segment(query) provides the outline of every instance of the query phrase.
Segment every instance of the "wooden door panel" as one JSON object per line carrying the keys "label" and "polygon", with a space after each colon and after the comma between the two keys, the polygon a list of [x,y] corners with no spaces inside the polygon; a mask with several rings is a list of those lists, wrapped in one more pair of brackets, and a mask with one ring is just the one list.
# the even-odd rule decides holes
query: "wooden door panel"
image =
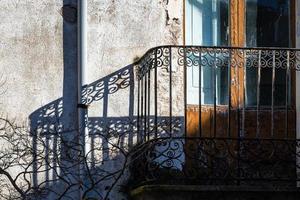
{"label": "wooden door panel", "polygon": [[[216,111],[216,116],[214,116],[215,112],[214,111],[214,107],[210,105],[202,105],[201,108],[201,116],[199,116],[199,106],[195,105],[188,105],[187,108],[187,128],[188,136],[193,137],[227,137],[228,131],[228,108],[225,106],[217,106]],[[199,122],[199,118],[201,118],[201,123]],[[214,119],[216,123],[216,126],[214,124]],[[215,128],[216,127],[216,131],[214,130]]]}
{"label": "wooden door panel", "polygon": [[[244,129],[244,133],[242,137],[247,139],[251,138],[270,139],[272,138],[277,139],[293,139],[296,135],[295,110],[280,110],[274,111],[273,116],[273,123],[272,120],[272,113],[268,110],[264,110],[258,111],[254,109],[245,111],[244,126],[242,128],[242,117],[243,113],[240,110],[240,120],[238,120],[238,110],[231,110],[230,123],[230,134],[229,132],[228,121],[229,123],[228,114],[228,107],[224,106],[217,106],[216,111],[216,133],[214,130],[214,110],[213,106],[208,106],[202,105],[201,112],[201,124],[199,121],[199,106],[193,105],[188,105],[187,110],[187,137],[222,138],[239,138],[238,132]],[[201,128],[201,133],[199,129],[199,128]],[[272,128],[273,130],[273,136],[272,133]],[[237,124],[240,123],[240,126]]]}

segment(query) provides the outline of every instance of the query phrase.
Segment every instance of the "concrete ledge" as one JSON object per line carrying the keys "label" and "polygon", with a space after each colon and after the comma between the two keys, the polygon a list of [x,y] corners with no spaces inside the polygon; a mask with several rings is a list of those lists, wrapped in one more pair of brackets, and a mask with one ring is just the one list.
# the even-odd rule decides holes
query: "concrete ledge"
{"label": "concrete ledge", "polygon": [[278,188],[274,188],[263,186],[212,186],[190,185],[144,185],[131,190],[130,195],[134,200],[155,200],[159,199],[168,200],[191,200],[206,199],[204,200],[213,199],[224,199],[228,200],[239,199],[252,199],[254,200],[259,199],[282,200],[280,199],[291,200],[299,200],[300,194],[300,188],[282,187]]}

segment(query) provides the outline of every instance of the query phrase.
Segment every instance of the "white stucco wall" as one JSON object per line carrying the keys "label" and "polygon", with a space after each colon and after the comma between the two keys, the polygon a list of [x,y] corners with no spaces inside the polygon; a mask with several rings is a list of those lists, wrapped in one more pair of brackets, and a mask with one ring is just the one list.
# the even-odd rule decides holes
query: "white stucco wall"
{"label": "white stucco wall", "polygon": [[[76,24],[63,19],[62,14],[62,5],[68,5],[76,8],[77,0],[44,0],[40,1],[30,0],[0,0],[0,83],[4,83],[0,86],[0,114],[11,119],[15,119],[16,123],[25,125],[32,126],[28,121],[29,116],[34,126],[38,126],[37,121],[50,120],[52,124],[63,112],[60,122],[64,123],[65,129],[74,128],[76,123],[77,100],[76,95],[77,68],[76,47]],[[145,53],[149,48],[160,45],[173,44],[183,44],[183,0],[88,0],[88,61],[86,73],[88,83],[106,80],[110,80],[115,72],[131,64]],[[106,98],[92,102],[88,110],[89,117],[96,119],[103,117],[127,117],[135,112],[133,108],[129,108],[132,102],[130,87],[126,87],[106,96]],[[118,167],[118,163],[107,163],[108,168]],[[95,144],[102,145],[100,139],[95,137]],[[120,199],[117,193],[113,193],[112,199]],[[50,125],[45,128],[44,132],[53,130]],[[43,174],[38,180],[42,179],[47,175]],[[67,16],[72,18],[72,14]]]}
{"label": "white stucco wall", "polygon": [[0,72],[3,82],[1,86],[1,90],[5,90],[4,94],[1,94],[0,100],[1,104],[1,115],[7,115],[11,118],[16,118],[20,121],[24,121],[31,112],[57,98],[62,97],[63,67],[63,57],[62,18],[60,14],[60,10],[62,6],[62,0],[50,1],[38,1],[0,0],[0,15],[1,19],[0,28]]}
{"label": "white stucco wall", "polygon": [[[63,90],[64,84],[69,78],[68,70],[75,70],[76,66],[71,69],[64,69],[64,65],[69,65],[64,62],[64,52],[73,51],[64,47],[64,40],[68,40],[68,35],[64,35],[63,19],[61,9],[64,4],[75,5],[76,1],[72,0],[50,0],[38,1],[28,0],[24,1],[12,0],[0,0],[0,16],[2,20],[0,27],[0,63],[1,91],[6,91],[1,97],[1,114],[8,115],[9,118],[16,118],[20,122],[24,122],[32,112],[57,99],[62,97],[68,90]],[[88,63],[86,71],[88,84],[100,80],[122,68],[129,65],[144,54],[149,48],[160,45],[173,44],[183,44],[183,0],[157,0],[153,1],[143,0],[90,0],[88,4]],[[129,90],[125,89],[109,96],[109,110],[107,114],[111,116],[128,116]],[[101,105],[94,103],[89,109],[89,116],[101,117]],[[76,57],[74,61],[73,65],[76,65]],[[71,31],[68,27],[64,30]],[[120,101],[120,96],[125,97]]]}
{"label": "white stucco wall", "polygon": [[[149,49],[156,46],[168,44],[183,44],[183,0],[177,0],[170,1],[164,0],[156,0],[152,1],[144,0],[134,0],[130,1],[126,0],[91,0],[88,5],[88,11],[89,15],[88,22],[88,50],[87,79],[90,83],[98,80],[103,77],[108,76],[118,70],[133,63],[136,59],[140,57]],[[109,109],[107,114],[111,116],[128,116],[129,92],[125,89],[109,96],[108,105]],[[89,109],[90,116],[99,116],[102,105],[94,103]],[[118,98],[123,97],[121,102]]]}

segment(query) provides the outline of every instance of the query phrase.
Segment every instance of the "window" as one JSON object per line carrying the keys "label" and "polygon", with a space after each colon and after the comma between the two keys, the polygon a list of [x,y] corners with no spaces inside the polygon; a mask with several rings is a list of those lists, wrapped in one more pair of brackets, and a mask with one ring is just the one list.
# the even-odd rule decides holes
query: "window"
{"label": "window", "polygon": [[[291,47],[292,43],[291,18],[293,0],[247,0],[243,1],[239,0],[186,0],[186,10],[185,14],[186,20],[186,24],[185,28],[186,32],[186,45],[212,46],[230,46],[263,47]],[[202,104],[213,104],[213,96],[214,84],[216,84],[216,96],[218,105],[224,105],[228,104],[228,87],[230,82],[228,79],[228,66],[218,67],[214,73],[211,66],[203,66],[199,74],[199,66],[192,66],[188,71],[188,94],[187,98],[188,104],[199,104],[199,85],[201,92],[201,100]],[[272,68],[269,67],[258,72],[257,67],[250,66],[245,72],[246,84],[245,104],[249,107],[256,106],[258,101],[261,106],[270,106],[272,93]],[[287,73],[286,69],[276,69],[274,88],[274,106],[284,106],[286,103],[286,94],[289,94],[288,102],[290,103],[291,81],[287,79]],[[272,59],[269,55],[262,55],[261,60],[264,61]],[[276,55],[276,59],[286,60],[286,55]],[[249,56],[247,61],[256,60],[259,58]],[[260,75],[259,88],[258,85],[258,76]],[[224,59],[219,55],[215,55],[220,59]],[[212,59],[210,55],[206,59]]]}

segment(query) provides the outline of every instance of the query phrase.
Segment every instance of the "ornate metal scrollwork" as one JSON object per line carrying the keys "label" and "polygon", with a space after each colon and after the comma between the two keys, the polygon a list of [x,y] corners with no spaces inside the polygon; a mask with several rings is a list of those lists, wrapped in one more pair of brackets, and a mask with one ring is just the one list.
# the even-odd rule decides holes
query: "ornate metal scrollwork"
{"label": "ornate metal scrollwork", "polygon": [[299,156],[300,142],[295,140],[287,140],[247,139],[243,140],[227,138],[191,138],[180,137],[176,138],[165,138],[155,139],[145,143],[140,160],[136,160],[133,164],[134,173],[137,179],[143,182],[176,183],[180,183],[183,181],[190,184],[219,185],[244,185],[249,186],[258,184],[276,188],[292,186],[295,186],[300,177],[297,177],[296,172],[300,169],[299,160]]}

